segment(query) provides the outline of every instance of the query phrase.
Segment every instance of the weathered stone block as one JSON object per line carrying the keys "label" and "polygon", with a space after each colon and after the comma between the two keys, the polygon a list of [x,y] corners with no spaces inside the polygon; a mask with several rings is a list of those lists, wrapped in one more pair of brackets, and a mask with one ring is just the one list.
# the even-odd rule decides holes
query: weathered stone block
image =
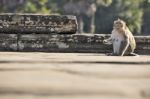
{"label": "weathered stone block", "polygon": [[[12,34],[0,34],[0,51],[28,51],[32,52],[33,51],[52,52],[89,52],[96,53],[94,52],[101,53],[107,53],[112,52],[112,45],[105,44],[104,45],[103,40],[109,37],[109,35],[101,34],[75,34],[71,35],[65,34],[61,35],[57,34],[24,34],[20,35]],[[137,46],[135,52],[139,54],[150,54],[150,43],[149,41],[150,37],[148,36],[135,36],[136,42],[137,42]]]}
{"label": "weathered stone block", "polygon": [[75,16],[67,15],[68,16],[50,15],[46,15],[28,14],[18,14],[10,13],[12,14],[5,13],[4,14],[0,14],[0,33],[42,33],[40,34],[47,33],[76,33],[77,29],[77,21]]}
{"label": "weathered stone block", "polygon": [[142,54],[150,54],[150,43],[140,44],[142,43],[137,43],[137,46],[135,52]]}
{"label": "weathered stone block", "polygon": [[56,35],[42,34],[29,34],[25,35],[21,35],[19,38],[18,47],[20,52],[21,51],[58,51],[55,49],[59,49],[57,46],[58,38],[59,40],[58,36],[60,35]]}
{"label": "weathered stone block", "polygon": [[17,51],[18,47],[17,46],[17,35],[15,34],[4,34],[0,33],[0,51]]}
{"label": "weathered stone block", "polygon": [[82,34],[66,35],[60,35],[52,34],[54,35],[44,34],[25,34],[20,36],[18,44],[19,47],[18,47],[20,51],[40,51],[57,52],[108,52],[111,48],[112,47],[104,44],[103,45],[103,41],[106,36],[107,38],[107,35],[100,35],[102,36],[96,35],[90,35],[86,34],[80,35]]}
{"label": "weathered stone block", "polygon": [[150,44],[150,36],[135,36],[135,39],[138,44],[140,43],[141,44]]}
{"label": "weathered stone block", "polygon": [[[112,52],[112,45],[105,44],[104,45],[103,40],[109,37],[109,35],[98,34],[92,35],[94,34],[82,34],[66,35],[62,35],[52,34],[54,35],[46,34],[25,34],[20,36],[18,44],[19,51],[38,51],[55,52],[91,52],[96,53],[94,52],[101,53],[105,53]],[[136,52],[140,54],[150,54],[150,43],[147,42],[150,37],[146,37],[136,36],[137,45]]]}

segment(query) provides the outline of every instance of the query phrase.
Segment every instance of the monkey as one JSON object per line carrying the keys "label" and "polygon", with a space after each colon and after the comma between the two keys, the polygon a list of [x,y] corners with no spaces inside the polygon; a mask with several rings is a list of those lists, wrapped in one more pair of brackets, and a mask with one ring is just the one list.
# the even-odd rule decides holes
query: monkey
{"label": "monkey", "polygon": [[104,39],[104,43],[112,43],[113,47],[113,52],[112,54],[108,54],[108,55],[117,56],[136,56],[138,55],[134,53],[135,47],[136,49],[136,44],[135,39],[133,35],[129,29],[124,21],[120,19],[118,19],[114,21],[113,28],[110,38],[109,38],[105,40]]}

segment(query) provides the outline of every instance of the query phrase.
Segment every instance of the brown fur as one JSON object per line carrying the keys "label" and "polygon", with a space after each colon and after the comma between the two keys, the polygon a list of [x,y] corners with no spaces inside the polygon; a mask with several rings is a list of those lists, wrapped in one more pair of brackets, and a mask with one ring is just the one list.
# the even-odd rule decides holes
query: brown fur
{"label": "brown fur", "polygon": [[132,56],[136,55],[133,53],[136,47],[136,43],[133,35],[129,29],[126,25],[126,23],[122,20],[119,19],[115,21],[114,22],[112,33],[110,38],[106,40],[103,41],[106,42],[111,41],[113,45],[113,54],[111,55],[121,56],[130,55],[134,55]]}

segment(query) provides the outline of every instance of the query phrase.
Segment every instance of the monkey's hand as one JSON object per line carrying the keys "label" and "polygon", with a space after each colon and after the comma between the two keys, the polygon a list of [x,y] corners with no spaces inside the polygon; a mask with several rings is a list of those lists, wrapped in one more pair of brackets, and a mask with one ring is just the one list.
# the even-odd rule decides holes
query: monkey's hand
{"label": "monkey's hand", "polygon": [[108,41],[107,40],[103,40],[103,43],[107,43]]}
{"label": "monkey's hand", "polygon": [[103,40],[103,43],[106,44],[112,44],[112,41],[110,37],[109,39],[107,39]]}

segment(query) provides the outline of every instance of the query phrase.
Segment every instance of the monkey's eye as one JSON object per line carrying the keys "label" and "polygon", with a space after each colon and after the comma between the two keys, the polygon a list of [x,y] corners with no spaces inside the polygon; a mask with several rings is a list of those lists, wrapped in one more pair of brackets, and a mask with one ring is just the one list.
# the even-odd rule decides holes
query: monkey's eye
{"label": "monkey's eye", "polygon": [[122,23],[117,23],[116,25],[120,27],[123,27]]}

